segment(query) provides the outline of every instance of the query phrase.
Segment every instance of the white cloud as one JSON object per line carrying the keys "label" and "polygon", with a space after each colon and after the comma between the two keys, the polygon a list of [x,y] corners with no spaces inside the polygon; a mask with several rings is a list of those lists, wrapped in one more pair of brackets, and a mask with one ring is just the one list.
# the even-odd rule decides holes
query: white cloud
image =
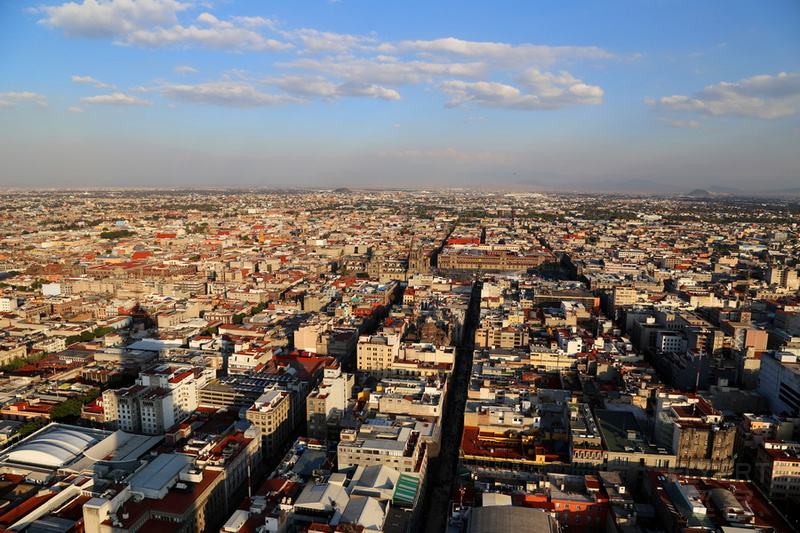
{"label": "white cloud", "polygon": [[47,16],[38,22],[62,29],[67,36],[95,37],[93,38],[119,36],[144,27],[160,24],[177,23],[176,14],[188,8],[190,4],[173,0],[85,0],[81,3],[69,2],[56,6],[43,7],[38,10]]}
{"label": "white cloud", "polygon": [[229,21],[223,21],[207,11],[195,17],[196,24],[185,25],[178,22],[177,14],[191,6],[192,2],[182,2],[175,0],[84,0],[83,3],[70,2],[57,6],[38,8],[46,15],[39,23],[62,29],[66,36],[102,38],[114,38],[117,45],[152,48],[197,46],[216,49],[281,50],[292,49],[293,45],[266,38],[252,28],[271,25],[270,21],[261,17],[234,17]]}
{"label": "white cloud", "polygon": [[164,97],[179,102],[239,108],[280,105],[288,103],[305,103],[306,100],[288,95],[270,94],[260,92],[251,83],[224,80],[194,85],[175,85],[171,84],[163,85],[155,89],[148,89],[157,91]]}
{"label": "white cloud", "polygon": [[602,103],[603,90],[599,87],[587,85],[562,70],[559,74],[543,73],[535,69],[529,69],[517,77],[516,82],[527,90],[527,94],[516,87],[496,82],[466,82],[459,80],[447,80],[440,83],[437,87],[450,97],[447,107],[453,108],[465,103],[491,107],[528,110],[557,109],[577,105],[593,105]]}
{"label": "white cloud", "polygon": [[425,56],[445,58],[456,57],[470,59],[478,59],[490,61],[495,68],[518,68],[532,65],[547,66],[560,59],[607,59],[615,56],[598,47],[552,46],[525,44],[515,45],[504,43],[468,41],[454,38],[442,38],[434,40],[403,41],[397,45],[385,44],[378,48],[383,51],[392,53],[397,50],[406,51],[413,51]]}
{"label": "white cloud", "polygon": [[706,87],[693,96],[675,95],[655,99],[649,98],[644,101],[662,111],[681,111],[718,116],[735,116],[770,120],[796,114],[800,108],[800,71],[791,73],[782,72],[776,75],[760,75],[742,79],[734,83],[724,82]]}
{"label": "white cloud", "polygon": [[395,124],[391,127],[398,129],[402,128],[403,127],[399,124]]}
{"label": "white cloud", "polygon": [[385,100],[399,100],[401,97],[397,91],[372,84],[353,82],[347,82],[339,85],[337,88],[340,94],[346,96],[354,96],[375,98]]}
{"label": "white cloud", "polygon": [[487,75],[487,65],[483,63],[454,63],[442,64],[419,61],[401,62],[383,62],[372,59],[361,58],[337,60],[329,59],[323,60],[303,58],[289,63],[279,63],[278,67],[298,68],[317,72],[351,81],[374,84],[396,86],[420,82],[442,76],[452,76],[479,79]]}
{"label": "white cloud", "polygon": [[507,157],[502,154],[498,154],[491,152],[466,152],[451,147],[437,150],[412,150],[392,152],[379,152],[380,157],[407,158],[418,160],[429,160],[429,159],[459,163],[490,162],[502,164],[507,163]]}
{"label": "white cloud", "polygon": [[270,19],[258,16],[235,16],[230,19],[240,24],[247,27],[262,27],[275,28],[275,22]]}
{"label": "white cloud", "polygon": [[76,76],[72,75],[71,79],[73,82],[80,83],[92,84],[96,88],[116,88],[116,86],[104,83],[97,79],[90,76]]}
{"label": "white cloud", "polygon": [[286,76],[282,78],[270,78],[263,81],[265,82],[274,85],[291,94],[306,96],[316,96],[334,99],[337,95],[337,85],[322,76],[304,75],[296,75],[294,76]]}
{"label": "white cloud", "polygon": [[385,100],[397,100],[401,98],[397,91],[372,84],[353,82],[335,83],[330,81],[322,76],[299,75],[295,76],[286,76],[282,78],[269,78],[263,82],[274,85],[291,94],[301,96],[318,96],[330,102],[343,96],[375,98]]}
{"label": "white cloud", "polygon": [[153,101],[144,100],[138,97],[122,94],[124,93],[117,92],[110,94],[93,96],[80,98],[80,101],[89,104],[97,104],[119,106],[139,106],[152,105]]}
{"label": "white cloud", "polygon": [[199,22],[207,24],[211,26],[219,27],[224,28],[230,28],[234,25],[230,22],[221,21],[215,16],[207,12],[203,12],[195,19]]}
{"label": "white cloud", "polygon": [[182,74],[192,74],[197,73],[200,71],[199,70],[190,66],[180,65],[182,66],[176,66],[172,69],[177,73]]}
{"label": "white cloud", "polygon": [[84,109],[76,106],[72,106],[68,108],[69,111],[77,113],[84,113],[85,111]]}
{"label": "white cloud", "polygon": [[313,29],[300,29],[298,30],[280,32],[285,37],[292,40],[299,40],[303,46],[301,53],[306,54],[331,53],[337,53],[342,54],[350,51],[351,49],[363,47],[364,43],[372,43],[377,42],[375,38],[371,37],[320,31]]}
{"label": "white cloud", "polygon": [[215,49],[240,49],[277,51],[291,49],[293,45],[266,38],[254,31],[242,28],[224,27],[203,28],[193,25],[187,27],[176,25],[167,28],[157,27],[150,29],[141,29],[130,32],[115,43],[126,46],[130,45],[148,48],[178,48],[194,46]]}
{"label": "white cloud", "polygon": [[36,93],[25,91],[23,92],[10,92],[0,93],[0,107],[14,107],[21,103],[27,102],[36,104],[43,107],[47,107],[47,97],[43,95]]}
{"label": "white cloud", "polygon": [[73,75],[71,78],[73,82],[80,83],[101,83],[100,81],[92,77],[88,76],[80,77],[82,76],[77,76]]}

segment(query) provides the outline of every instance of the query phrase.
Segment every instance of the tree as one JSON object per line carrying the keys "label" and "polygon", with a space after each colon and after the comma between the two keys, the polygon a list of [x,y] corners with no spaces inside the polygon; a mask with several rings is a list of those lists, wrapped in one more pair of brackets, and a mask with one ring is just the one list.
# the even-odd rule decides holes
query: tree
{"label": "tree", "polygon": [[92,333],[94,337],[95,338],[99,338],[104,336],[114,331],[114,329],[110,327],[97,327]]}
{"label": "tree", "polygon": [[212,326],[214,327],[207,328],[200,333],[200,336],[207,336],[216,335],[218,332],[218,327],[216,326]]}
{"label": "tree", "polygon": [[31,434],[48,425],[49,421],[45,419],[34,419],[26,422],[17,428],[17,433],[21,439]]}
{"label": "tree", "polygon": [[93,390],[86,394],[78,396],[68,399],[60,404],[53,407],[50,411],[50,419],[56,421],[73,421],[80,417],[83,406],[95,400],[100,394],[100,390]]}
{"label": "tree", "polygon": [[22,358],[18,357],[14,358],[5,365],[0,367],[0,371],[7,372],[13,372],[29,364],[34,364],[47,357],[47,353],[35,353]]}

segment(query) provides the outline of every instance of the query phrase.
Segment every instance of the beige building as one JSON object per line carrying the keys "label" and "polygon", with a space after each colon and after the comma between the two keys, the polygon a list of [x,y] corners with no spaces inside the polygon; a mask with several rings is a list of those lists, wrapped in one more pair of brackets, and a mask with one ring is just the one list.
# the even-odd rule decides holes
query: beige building
{"label": "beige building", "polygon": [[437,419],[441,417],[446,387],[446,381],[437,377],[433,378],[414,379],[388,378],[381,381],[375,392],[370,395],[370,406],[376,405],[379,412],[385,414],[405,415],[415,417],[423,417],[427,419]]}
{"label": "beige building", "polygon": [[677,467],[692,471],[712,472],[724,475],[732,474],[735,465],[734,452],[734,447],[736,439],[736,428],[730,423],[713,424],[704,422],[675,420],[674,451],[677,457]]}
{"label": "beige building", "polygon": [[384,377],[389,375],[391,371],[391,364],[394,360],[399,358],[401,345],[400,340],[400,336],[396,334],[381,336],[373,335],[374,336],[365,335],[360,337],[357,346],[357,365],[359,370],[367,372],[377,377]]}
{"label": "beige building", "polygon": [[403,473],[418,474],[420,479],[424,479],[427,466],[427,446],[422,446],[422,441],[429,438],[434,429],[434,424],[420,422],[416,423],[386,425],[364,424],[359,430],[349,429],[342,430],[337,450],[338,466],[339,470],[355,466],[386,465]]}
{"label": "beige building", "polygon": [[291,414],[291,394],[285,391],[274,389],[259,397],[253,405],[246,411],[246,418],[261,431],[263,453],[265,457],[271,457],[279,454],[282,450],[283,445],[287,442],[293,429]]}
{"label": "beige building", "polygon": [[327,418],[333,408],[344,411],[352,394],[355,378],[354,374],[343,373],[339,367],[334,365],[325,368],[323,379],[319,386],[306,397],[307,435],[312,438],[322,439],[327,438]]}
{"label": "beige building", "polygon": [[514,326],[504,326],[497,324],[483,324],[476,330],[475,337],[475,346],[483,348],[499,348],[510,349],[522,347],[528,344],[529,340],[528,328],[520,325]]}
{"label": "beige building", "polygon": [[800,497],[800,443],[791,441],[766,441],[757,448],[755,480],[771,500],[779,500],[783,501]]}
{"label": "beige building", "polygon": [[609,300],[609,311],[612,317],[616,316],[616,311],[619,307],[633,304],[637,302],[637,295],[638,291],[635,287],[627,286],[614,286],[611,292]]}

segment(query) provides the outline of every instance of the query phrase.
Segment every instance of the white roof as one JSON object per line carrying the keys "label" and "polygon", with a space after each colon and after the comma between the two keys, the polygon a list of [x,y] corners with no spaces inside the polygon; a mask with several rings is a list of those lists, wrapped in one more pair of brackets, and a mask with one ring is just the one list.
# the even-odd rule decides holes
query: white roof
{"label": "white roof", "polygon": [[84,454],[95,461],[106,461],[123,462],[137,460],[151,448],[160,442],[164,438],[160,437],[151,437],[127,433],[121,430],[117,431],[85,451]]}
{"label": "white roof", "polygon": [[8,461],[54,468],[60,467],[72,461],[87,448],[98,441],[91,435],[77,431],[60,427],[52,431],[39,433],[19,446],[9,453]]}
{"label": "white roof", "polygon": [[139,471],[128,481],[132,491],[141,493],[150,498],[163,498],[170,486],[176,481],[181,470],[189,469],[194,458],[183,454],[166,453],[161,454]]}
{"label": "white roof", "polygon": [[343,513],[342,522],[356,524],[361,526],[368,530],[382,530],[386,517],[386,508],[375,499],[371,497],[359,496],[351,498]]}
{"label": "white roof", "polygon": [[512,500],[511,496],[506,494],[491,493],[483,493],[483,507],[498,506],[512,506]]}

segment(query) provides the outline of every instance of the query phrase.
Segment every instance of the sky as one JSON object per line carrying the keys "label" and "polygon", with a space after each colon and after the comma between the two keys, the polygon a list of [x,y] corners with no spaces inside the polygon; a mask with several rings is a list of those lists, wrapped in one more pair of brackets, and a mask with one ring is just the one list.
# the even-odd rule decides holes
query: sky
{"label": "sky", "polygon": [[404,0],[81,0],[71,1],[1,0],[0,9],[0,187],[188,187],[203,186],[328,187],[468,187],[523,183],[549,188],[622,189],[647,181],[678,191],[710,186],[757,190],[800,187],[800,3],[796,0],[494,0],[428,1]]}

